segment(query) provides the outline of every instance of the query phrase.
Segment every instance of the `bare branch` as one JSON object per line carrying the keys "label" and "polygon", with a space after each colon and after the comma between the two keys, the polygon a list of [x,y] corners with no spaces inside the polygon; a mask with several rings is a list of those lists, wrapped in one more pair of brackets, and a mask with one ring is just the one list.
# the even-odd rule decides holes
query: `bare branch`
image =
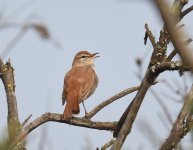
{"label": "bare branch", "polygon": [[155,38],[150,30],[147,23],[146,25],[145,23],[145,28],[146,30],[145,34],[144,43],[146,46],[148,36],[150,40],[155,50],[156,48],[156,43]]}
{"label": "bare branch", "polygon": [[117,137],[114,143],[111,148],[111,150],[117,150],[121,149],[122,146],[127,136],[130,132],[134,121],[137,115],[139,109],[146,94],[149,88],[155,80],[157,76],[150,71],[148,71],[145,76],[141,84],[140,88],[137,93],[135,97],[125,111],[121,117],[119,121],[116,129],[114,132],[113,136],[116,137]]}
{"label": "bare branch", "polygon": [[192,86],[187,96],[184,101],[184,103],[178,116],[172,128],[169,136],[162,146],[161,145],[160,150],[170,150],[176,148],[177,145],[184,136],[189,132],[191,128],[190,123],[192,124],[192,120],[188,118],[190,116],[192,116],[193,104],[193,83]]}
{"label": "bare branch", "polygon": [[[21,127],[20,121],[19,120],[18,113],[17,102],[15,92],[15,86],[14,75],[13,71],[14,71],[13,67],[11,65],[10,61],[5,64],[3,62],[0,57],[0,72],[1,76],[0,76],[2,80],[4,85],[7,98],[8,116],[7,120],[8,124],[9,140],[9,142],[13,142],[17,135]],[[19,144],[18,148],[25,148],[26,144],[25,139],[23,139]]]}
{"label": "bare branch", "polygon": [[15,143],[17,143],[26,137],[28,134],[39,126],[45,123],[50,121],[55,122],[64,123],[77,126],[89,128],[101,130],[113,131],[115,128],[117,124],[117,122],[100,122],[92,121],[88,119],[82,118],[73,118],[70,120],[67,119],[67,120],[62,119],[62,115],[61,114],[49,113],[45,113],[40,117],[36,119],[21,129],[21,130],[15,141]]}
{"label": "bare branch", "polygon": [[170,62],[164,62],[156,66],[156,68],[152,71],[156,74],[159,74],[164,71],[172,71],[181,69],[183,66],[182,62],[178,61],[172,61]]}
{"label": "bare branch", "polygon": [[0,56],[0,72],[2,75],[2,69],[4,64]]}
{"label": "bare branch", "polygon": [[105,150],[109,147],[114,143],[115,139],[114,138],[112,139],[106,143],[101,147],[101,150]]}
{"label": "bare branch", "polygon": [[121,148],[127,136],[130,132],[135,119],[137,115],[139,109],[148,90],[151,85],[155,80],[160,73],[167,70],[178,70],[182,65],[182,63],[178,62],[164,62],[156,67],[154,70],[151,70],[147,71],[139,89],[135,97],[125,111],[121,117],[113,134],[114,137],[118,137],[117,138],[111,148],[111,150],[116,150]]}
{"label": "bare branch", "polygon": [[191,70],[193,71],[193,54],[192,54],[190,49],[187,47],[183,41],[182,36],[185,34],[178,30],[177,31],[176,24],[176,18],[171,12],[168,5],[166,4],[165,0],[156,0],[157,4],[163,19],[167,29],[170,35],[170,37],[175,48],[178,52],[182,58],[185,63],[189,65]]}
{"label": "bare branch", "polygon": [[11,65],[10,61],[8,61],[3,67],[1,70],[3,71],[2,74],[3,74],[2,78],[5,88],[7,96],[8,106],[8,118],[14,118],[15,120],[19,120],[18,117],[17,100],[16,101],[15,91],[15,87],[14,74],[13,72],[14,70]]}
{"label": "bare branch", "polygon": [[116,100],[117,100],[129,94],[138,90],[139,88],[139,86],[135,87],[134,87],[126,89],[115,95],[109,98],[101,103],[92,110],[90,111],[86,117],[87,118],[91,118],[98,112],[102,109]]}
{"label": "bare branch", "polygon": [[5,64],[4,64],[2,60],[0,59],[1,60],[0,63],[1,63],[0,66],[0,72],[2,76],[1,77],[2,81],[3,81],[7,97],[8,111],[8,122],[12,120],[14,120],[19,123],[18,112],[17,106],[17,102],[15,94],[15,85],[14,78],[13,69],[11,65],[10,61]]}
{"label": "bare branch", "polygon": [[186,15],[192,11],[193,9],[193,4],[192,6],[188,8],[181,13],[181,19]]}
{"label": "bare branch", "polygon": [[[167,61],[171,61],[177,53],[177,51],[178,50],[174,49],[167,58]],[[190,38],[186,41],[184,42],[187,44],[188,44],[192,42],[192,39]]]}
{"label": "bare branch", "polygon": [[24,121],[22,124],[22,126],[26,126],[25,125],[29,120],[32,116],[32,114],[30,114]]}
{"label": "bare branch", "polygon": [[171,61],[176,55],[177,54],[177,50],[175,48],[169,55],[167,58],[167,61]]}
{"label": "bare branch", "polygon": [[116,137],[117,137],[114,143],[111,148],[111,150],[120,150],[127,136],[130,132],[133,124],[138,112],[140,107],[147,92],[150,86],[152,85],[159,74],[159,70],[156,74],[154,72],[157,65],[162,62],[165,58],[165,54],[167,49],[167,45],[169,42],[169,37],[168,33],[164,28],[160,33],[160,37],[158,42],[157,43],[156,47],[155,47],[151,57],[151,60],[148,67],[145,75],[143,79],[139,89],[135,97],[125,111],[121,117],[114,132],[113,136]]}
{"label": "bare branch", "polygon": [[[151,85],[151,84],[161,72],[168,70],[179,70],[181,68],[182,64],[181,62],[164,62],[156,67],[153,71],[154,72],[153,75],[151,71],[147,72],[140,88],[136,96],[132,102],[128,107],[122,116],[118,123],[116,130],[114,132],[114,137],[116,137],[119,135],[117,134],[123,135],[121,134],[126,134],[125,131],[122,131],[122,133],[118,133],[120,132],[121,128],[126,121],[124,120],[127,119],[128,119],[128,123],[126,128],[128,128],[127,131],[129,133],[132,126],[134,120],[137,114],[139,108],[146,93],[148,89]],[[126,118],[126,114],[130,114],[130,121],[129,118]],[[131,109],[132,107],[132,111]]]}

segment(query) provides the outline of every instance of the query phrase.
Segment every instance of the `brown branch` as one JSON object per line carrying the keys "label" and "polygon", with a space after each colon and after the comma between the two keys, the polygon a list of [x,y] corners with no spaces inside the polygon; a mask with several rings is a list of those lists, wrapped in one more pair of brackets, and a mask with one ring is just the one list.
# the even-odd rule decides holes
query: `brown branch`
{"label": "brown branch", "polygon": [[114,143],[111,148],[111,150],[117,150],[121,149],[122,146],[127,136],[130,132],[134,121],[136,117],[143,100],[149,88],[155,80],[157,76],[150,71],[148,71],[145,76],[141,84],[140,88],[137,93],[135,97],[132,101],[130,105],[127,108],[122,116],[119,121],[116,129],[114,132],[114,137],[117,137]]}
{"label": "brown branch", "polygon": [[192,116],[193,104],[193,83],[192,86],[187,96],[184,101],[184,103],[178,116],[171,130],[169,137],[167,139],[160,148],[159,150],[168,150],[175,149],[177,145],[184,136],[189,132],[191,128],[190,124],[192,124],[192,120],[188,120],[190,115],[191,116]]}
{"label": "brown branch", "polygon": [[178,30],[177,31],[176,24],[176,18],[171,12],[168,5],[166,4],[165,0],[156,0],[157,4],[163,19],[167,29],[170,35],[170,37],[174,46],[174,47],[178,52],[179,54],[182,58],[185,63],[189,65],[191,70],[193,71],[193,64],[192,59],[193,61],[193,56],[190,49],[189,49],[183,41],[182,36],[185,34]]}
{"label": "brown branch", "polygon": [[0,59],[0,72],[2,75],[2,69],[4,65],[4,64],[1,58]]}
{"label": "brown branch", "polygon": [[138,90],[139,88],[139,86],[135,87],[134,87],[126,89],[115,95],[109,98],[101,103],[92,110],[87,114],[86,118],[90,118],[89,119],[91,118],[102,109],[116,100],[117,100],[129,94]]}
{"label": "brown branch", "polygon": [[192,11],[193,9],[193,4],[192,6],[188,8],[181,13],[181,19],[186,15]]}
{"label": "brown branch", "polygon": [[148,26],[148,24],[145,24],[145,28],[146,30],[144,39],[144,43],[146,46],[148,36],[155,50],[157,45],[156,44],[155,38],[152,33]]}
{"label": "brown branch", "polygon": [[[9,60],[5,65],[3,62],[0,57],[0,72],[1,76],[0,76],[2,80],[4,85],[7,98],[8,116],[7,120],[8,124],[9,141],[10,143],[13,142],[17,135],[22,125],[21,125],[19,120],[18,113],[17,102],[15,92],[15,86],[14,75],[13,70],[14,72],[13,66],[12,68],[11,64]],[[20,149],[25,148],[26,144],[25,142],[26,142],[24,138],[19,144],[18,143],[16,150],[17,148]]]}
{"label": "brown branch", "polygon": [[152,71],[156,74],[160,74],[161,72],[168,71],[180,70],[183,66],[182,62],[178,61],[173,61],[169,62],[164,62],[156,66],[157,67],[153,70]]}
{"label": "brown branch", "polygon": [[133,124],[138,112],[141,105],[146,94],[148,90],[151,85],[155,80],[160,73],[167,70],[178,70],[182,65],[182,63],[178,62],[164,62],[156,67],[154,70],[149,70],[146,74],[141,84],[140,88],[137,93],[135,97],[127,108],[124,113],[121,117],[113,134],[114,137],[118,137],[117,138],[111,148],[111,150],[116,150],[121,149],[122,146],[127,136],[130,132]]}
{"label": "brown branch", "polygon": [[150,86],[152,85],[159,74],[154,74],[155,69],[157,65],[164,61],[167,48],[167,44],[169,43],[170,39],[168,33],[165,28],[163,28],[160,33],[160,37],[153,51],[150,62],[145,75],[143,79],[139,89],[135,97],[128,107],[127,108],[119,120],[118,124],[115,131],[114,132],[113,136],[116,137],[117,137],[114,143],[111,148],[111,150],[120,150],[127,136],[130,132],[140,107],[147,92]]}
{"label": "brown branch", "polygon": [[106,143],[101,147],[101,150],[105,150],[109,147],[114,143],[115,139],[114,138],[112,139]]}
{"label": "brown branch", "polygon": [[36,119],[21,129],[21,130],[15,141],[15,145],[17,143],[26,137],[28,134],[39,126],[45,123],[50,121],[55,122],[64,123],[76,126],[84,127],[89,128],[101,130],[113,131],[115,128],[117,124],[117,122],[100,122],[92,121],[88,119],[82,118],[73,118],[70,120],[67,119],[67,120],[62,119],[62,115],[61,114],[49,113],[45,113],[40,117]]}
{"label": "brown branch", "polygon": [[32,116],[32,114],[30,114],[24,121],[22,124],[22,126],[26,126],[25,125],[29,120]]}
{"label": "brown branch", "polygon": [[[97,113],[105,107],[115,101],[127,95],[136,91],[140,88],[140,86],[136,86],[136,87],[129,88],[124,90],[113,96],[104,101],[97,106],[88,113],[85,117],[88,119],[92,118]],[[154,85],[158,82],[154,82],[153,85]]]}
{"label": "brown branch", "polygon": [[164,62],[152,70],[147,71],[139,89],[135,97],[125,111],[121,117],[114,132],[113,136],[117,138],[111,148],[111,150],[116,150],[121,149],[122,146],[127,136],[130,132],[133,124],[138,112],[144,98],[149,88],[153,83],[157,77],[160,73],[166,70],[177,70],[181,67],[181,63],[179,62]]}
{"label": "brown branch", "polygon": [[[174,49],[167,58],[167,61],[171,61],[177,53],[178,51],[175,49]],[[184,42],[187,44],[187,45],[192,42],[192,39],[190,37],[189,39]]]}
{"label": "brown branch", "polygon": [[[122,116],[118,123],[116,130],[114,132],[113,136],[116,137],[117,137],[119,133],[121,128],[123,125],[126,115],[130,113],[131,114],[135,116],[129,116],[134,118],[136,117],[135,115],[137,114],[134,114],[138,112],[134,109],[140,109],[138,108],[143,98],[143,95],[145,96],[146,93],[148,89],[151,85],[150,85],[153,79],[154,81],[156,78],[161,72],[169,70],[178,70],[182,67],[182,63],[177,61],[178,62],[165,62],[158,65],[154,69],[154,70],[149,71],[146,75],[146,80],[143,81],[141,86],[145,86],[143,88],[142,90],[142,87],[138,90],[141,90],[141,92],[137,94],[135,98],[132,102],[128,107]],[[130,124],[129,126],[131,129],[132,125],[132,124],[134,120],[130,121],[131,126]],[[133,111],[135,110],[136,112],[131,113],[131,107]],[[134,101],[136,101],[136,104],[134,104]],[[142,96],[140,96],[141,94]],[[135,105],[137,106],[134,106]]]}
{"label": "brown branch", "polygon": [[171,12],[173,15],[175,20],[177,21],[181,20],[181,14],[184,7],[188,2],[188,0],[175,0],[172,7]]}
{"label": "brown branch", "polygon": [[175,56],[177,54],[177,50],[175,48],[169,55],[166,59],[168,60],[166,61],[171,61]]}
{"label": "brown branch", "polygon": [[[13,124],[19,124],[19,119],[18,115],[17,102],[15,94],[15,85],[14,78],[13,69],[11,65],[10,61],[5,64],[4,64],[2,60],[0,58],[0,68],[1,78],[3,82],[4,85],[7,98],[8,112],[8,124],[10,125],[9,121],[10,122],[16,122]],[[11,136],[11,133],[10,134]]]}

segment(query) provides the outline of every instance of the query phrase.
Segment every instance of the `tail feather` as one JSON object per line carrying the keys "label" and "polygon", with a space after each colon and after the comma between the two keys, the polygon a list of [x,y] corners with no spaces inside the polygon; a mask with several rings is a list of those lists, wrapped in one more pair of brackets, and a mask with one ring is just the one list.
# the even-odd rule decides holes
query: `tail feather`
{"label": "tail feather", "polygon": [[75,114],[79,114],[80,110],[79,105],[79,97],[81,96],[79,96],[77,91],[76,90],[69,92],[66,96],[66,105],[63,116],[64,119],[71,118],[72,118],[72,115]]}
{"label": "tail feather", "polygon": [[79,102],[77,98],[76,102],[75,100],[72,107],[72,113],[75,114],[79,114],[80,110],[79,106]]}
{"label": "tail feather", "polygon": [[63,117],[64,119],[68,119],[72,118],[72,114],[71,105],[70,103],[67,103],[65,109],[64,110]]}

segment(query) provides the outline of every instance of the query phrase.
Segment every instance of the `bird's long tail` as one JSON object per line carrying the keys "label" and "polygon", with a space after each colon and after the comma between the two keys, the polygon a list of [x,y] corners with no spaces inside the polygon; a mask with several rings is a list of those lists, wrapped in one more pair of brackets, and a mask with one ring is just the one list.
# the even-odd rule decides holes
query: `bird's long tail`
{"label": "bird's long tail", "polygon": [[67,99],[66,103],[67,101],[66,106],[63,114],[63,118],[65,119],[70,118],[72,118],[72,115],[75,114],[79,114],[80,110],[79,105],[79,99],[80,95],[78,91],[77,93],[77,90],[72,90],[74,91],[69,92],[66,98]]}

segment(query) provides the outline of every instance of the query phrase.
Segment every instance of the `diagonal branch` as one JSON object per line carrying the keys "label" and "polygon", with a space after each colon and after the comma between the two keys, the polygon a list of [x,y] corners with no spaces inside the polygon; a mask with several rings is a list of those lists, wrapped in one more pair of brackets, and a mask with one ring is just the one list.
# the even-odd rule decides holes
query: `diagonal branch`
{"label": "diagonal branch", "polygon": [[111,150],[120,150],[127,136],[130,132],[133,124],[138,112],[141,105],[146,94],[148,90],[151,85],[155,80],[160,73],[166,70],[179,70],[182,65],[182,63],[178,62],[164,62],[156,67],[154,70],[151,70],[147,71],[139,89],[135,97],[127,108],[122,116],[119,121],[115,130],[113,134],[114,137],[118,137],[117,138],[111,148]]}
{"label": "diagonal branch", "polygon": [[156,44],[155,38],[152,33],[148,26],[148,24],[145,24],[145,28],[146,30],[145,34],[144,43],[146,46],[148,36],[155,50],[157,45]]}
{"label": "diagonal branch", "polygon": [[130,105],[127,108],[122,116],[119,121],[116,129],[114,132],[113,136],[117,138],[111,148],[111,150],[117,150],[121,149],[122,146],[127,136],[130,132],[134,121],[136,117],[140,107],[147,92],[152,83],[154,82],[157,76],[150,71],[148,71],[145,76],[141,84],[140,88],[137,93],[135,97],[132,101]]}
{"label": "diagonal branch", "polygon": [[192,6],[188,8],[181,13],[181,19],[186,15],[192,11],[193,9],[193,4]]}
{"label": "diagonal branch", "polygon": [[[167,61],[171,61],[177,53],[177,51],[178,50],[174,49],[167,58]],[[184,42],[187,44],[187,45],[192,42],[192,39],[190,37],[189,39]]]}
{"label": "diagonal branch", "polygon": [[158,0],[156,1],[161,14],[167,29],[170,35],[171,40],[175,48],[178,52],[179,54],[182,58],[185,63],[189,65],[191,70],[193,71],[193,64],[192,59],[193,61],[193,55],[190,50],[183,41],[182,37],[184,36],[184,33],[180,32],[180,30],[177,30],[176,25],[175,16],[173,15],[172,14],[170,10],[169,11],[169,7],[166,3],[165,0]]}
{"label": "diagonal branch", "polygon": [[90,118],[89,119],[91,118],[102,109],[113,102],[129,94],[138,90],[140,86],[136,86],[138,87],[134,87],[126,89],[115,95],[109,98],[101,103],[92,110],[87,114],[86,118]]}
{"label": "diagonal branch", "polygon": [[115,139],[114,138],[112,139],[106,143],[101,147],[101,150],[105,150],[109,147],[114,143]]}
{"label": "diagonal branch", "polygon": [[189,132],[191,128],[190,123],[193,121],[189,122],[188,118],[191,113],[191,117],[192,116],[193,104],[193,83],[192,86],[187,96],[184,101],[184,103],[178,116],[171,130],[169,137],[167,139],[160,148],[159,150],[168,150],[175,149],[177,145],[184,136]]}
{"label": "diagonal branch", "polygon": [[128,107],[127,108],[121,117],[115,130],[113,136],[117,138],[116,139],[110,150],[120,150],[127,136],[130,132],[140,107],[147,92],[149,88],[154,82],[159,74],[155,73],[155,69],[157,65],[164,61],[167,48],[167,44],[169,43],[170,39],[168,33],[165,28],[163,28],[160,33],[160,37],[159,40],[154,48],[151,58],[150,62],[145,75],[138,91],[135,97]]}

